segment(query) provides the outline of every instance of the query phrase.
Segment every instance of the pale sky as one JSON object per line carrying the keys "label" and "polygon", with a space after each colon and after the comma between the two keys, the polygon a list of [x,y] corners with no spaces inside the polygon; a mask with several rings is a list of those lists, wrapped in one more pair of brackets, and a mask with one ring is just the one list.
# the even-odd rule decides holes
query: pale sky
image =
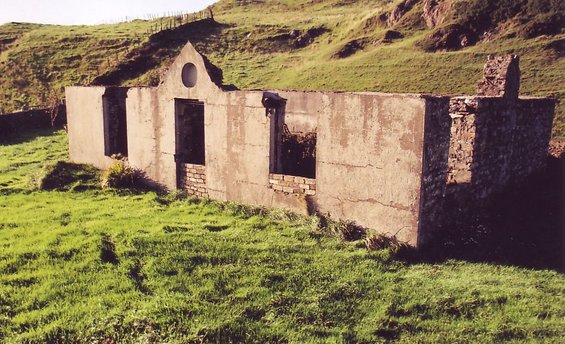
{"label": "pale sky", "polygon": [[98,24],[108,22],[114,22],[122,20],[126,17],[144,19],[147,14],[155,14],[162,15],[167,12],[175,11],[192,12],[203,9],[218,0],[167,0],[163,1],[155,0],[0,0],[0,25],[9,22],[23,22],[72,25],[85,24]]}

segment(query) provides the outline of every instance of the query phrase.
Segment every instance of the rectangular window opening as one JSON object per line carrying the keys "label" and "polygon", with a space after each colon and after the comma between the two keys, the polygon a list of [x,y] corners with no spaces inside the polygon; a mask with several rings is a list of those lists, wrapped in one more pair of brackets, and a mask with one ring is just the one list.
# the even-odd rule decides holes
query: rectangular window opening
{"label": "rectangular window opening", "polygon": [[288,126],[285,122],[285,110],[283,105],[277,108],[266,109],[271,116],[271,152],[270,173],[279,174],[315,179],[316,175],[316,154],[317,134],[315,130],[303,132],[291,132]]}
{"label": "rectangular window opening", "polygon": [[127,123],[126,106],[127,88],[108,88],[102,98],[103,104],[104,135],[105,155],[111,157],[128,157]]}
{"label": "rectangular window opening", "polygon": [[176,143],[176,159],[177,163],[193,164],[200,165],[205,165],[205,139],[204,116],[204,103],[199,101],[182,99],[175,99],[175,121]]}

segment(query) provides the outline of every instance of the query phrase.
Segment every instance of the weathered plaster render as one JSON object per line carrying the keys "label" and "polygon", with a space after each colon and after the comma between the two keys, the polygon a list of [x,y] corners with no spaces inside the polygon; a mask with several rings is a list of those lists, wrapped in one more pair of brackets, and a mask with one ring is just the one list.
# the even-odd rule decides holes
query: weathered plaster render
{"label": "weathered plaster render", "polygon": [[[228,90],[218,78],[218,71],[188,43],[156,88],[129,88],[126,99],[128,159],[130,165],[143,171],[154,184],[165,189],[182,188],[194,195],[270,207],[284,207],[303,213],[314,211],[328,213],[335,218],[351,220],[415,246],[423,245],[431,237],[435,221],[441,217],[443,198],[453,185],[475,185],[477,194],[484,196],[516,177],[526,175],[543,166],[553,115],[554,101],[543,99],[518,99],[510,94],[518,88],[503,83],[507,75],[515,77],[516,61],[490,61],[485,71],[499,73],[483,82],[490,95],[497,86],[505,89],[499,96],[454,98],[414,94],[272,91],[281,101],[276,111],[266,109],[264,91]],[[104,154],[103,97],[106,87],[67,87],[67,98],[70,154],[73,161],[93,164],[105,169],[114,160]],[[315,178],[282,175],[273,171],[272,126],[275,113],[284,113],[284,122],[289,131],[301,134],[314,132],[317,136]],[[177,150],[175,102],[179,100],[195,101],[204,106],[204,165],[181,163]],[[181,77],[186,64],[193,64],[196,72],[194,86],[188,88]],[[503,164],[504,176],[495,176],[493,171]],[[500,73],[497,63],[508,69]]]}

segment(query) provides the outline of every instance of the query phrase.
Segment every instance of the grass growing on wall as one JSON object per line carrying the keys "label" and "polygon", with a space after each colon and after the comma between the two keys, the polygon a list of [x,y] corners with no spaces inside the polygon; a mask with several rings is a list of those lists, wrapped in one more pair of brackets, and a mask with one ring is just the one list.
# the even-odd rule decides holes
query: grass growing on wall
{"label": "grass growing on wall", "polygon": [[0,342],[103,341],[106,337],[118,342],[368,342],[392,340],[409,343],[526,341],[557,342],[562,337],[565,324],[565,277],[557,272],[452,260],[434,264],[420,263],[412,264],[398,260],[388,250],[368,251],[356,243],[346,243],[320,229],[315,217],[299,217],[278,211],[269,212],[237,205],[181,198],[177,195],[93,190],[81,192],[33,192],[32,177],[40,172],[44,164],[67,159],[65,131],[27,133],[0,146],[0,298]]}

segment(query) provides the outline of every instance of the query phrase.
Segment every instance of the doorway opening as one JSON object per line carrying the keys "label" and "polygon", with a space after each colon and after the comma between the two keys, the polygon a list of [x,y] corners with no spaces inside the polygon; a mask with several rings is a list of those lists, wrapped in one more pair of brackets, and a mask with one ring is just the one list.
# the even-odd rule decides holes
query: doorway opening
{"label": "doorway opening", "polygon": [[188,164],[205,165],[205,139],[204,116],[204,103],[199,101],[182,99],[175,99],[175,122],[176,144],[176,154],[175,156],[177,163]]}
{"label": "doorway opening", "polygon": [[105,155],[109,157],[115,156],[122,157],[128,157],[126,102],[127,88],[116,88],[108,88],[102,97],[103,107],[104,135],[104,145]]}

